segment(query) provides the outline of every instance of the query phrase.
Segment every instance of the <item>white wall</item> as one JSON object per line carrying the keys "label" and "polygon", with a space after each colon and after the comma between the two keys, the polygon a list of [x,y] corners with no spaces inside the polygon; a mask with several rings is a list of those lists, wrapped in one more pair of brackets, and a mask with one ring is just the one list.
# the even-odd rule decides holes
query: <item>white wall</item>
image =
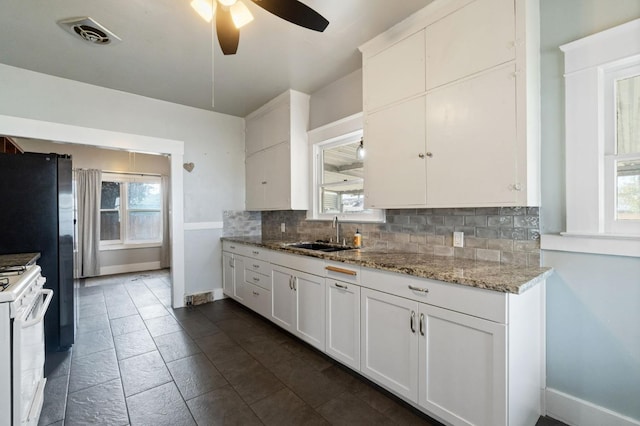
{"label": "white wall", "polygon": [[[193,108],[63,79],[0,64],[0,115],[12,116],[132,134],[184,141],[184,162],[195,162],[195,168],[191,174],[184,171],[184,194],[173,194],[184,198],[184,223],[204,223],[206,227],[221,228],[223,210],[240,210],[244,208],[244,120],[241,118]],[[198,261],[187,255],[185,259],[186,294],[192,293],[192,286],[199,288],[204,284],[189,279],[193,271],[208,278],[205,286],[210,290],[222,287],[220,259],[212,259],[208,262]],[[216,247],[221,243],[213,234],[185,230],[185,240],[200,247]]]}
{"label": "white wall", "polygon": [[363,108],[363,100],[362,69],[358,69],[350,74],[322,88],[311,94],[310,105],[309,130],[311,130],[354,114],[362,112]]}
{"label": "white wall", "polygon": [[[571,424],[592,425],[613,423],[606,410],[640,420],[640,258],[571,253],[558,251],[542,251],[542,265],[554,267],[555,272],[547,282],[547,383],[549,388],[566,395],[549,401],[548,405],[554,415]],[[565,230],[564,149],[564,103],[563,56],[558,46],[640,17],[640,2],[636,0],[541,0],[542,156],[542,174],[541,231],[545,233],[556,233]],[[605,416],[605,422],[596,416],[597,412]],[[589,404],[595,404],[595,411],[588,408]]]}

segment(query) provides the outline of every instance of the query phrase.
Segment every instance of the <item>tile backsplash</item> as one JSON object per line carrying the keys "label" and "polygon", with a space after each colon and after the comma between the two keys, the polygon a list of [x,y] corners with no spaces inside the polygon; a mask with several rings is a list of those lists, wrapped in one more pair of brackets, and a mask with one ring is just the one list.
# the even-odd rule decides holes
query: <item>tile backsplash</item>
{"label": "tile backsplash", "polygon": [[[526,266],[540,266],[539,207],[491,207],[486,208],[414,209],[400,209],[386,210],[386,223],[356,223],[346,222],[340,224],[340,236],[350,244],[357,229],[363,234],[363,246],[381,250],[431,254],[445,256],[483,260]],[[262,239],[281,239],[295,241],[335,240],[335,230],[328,221],[307,221],[305,211],[266,211],[261,213],[262,225]],[[464,231],[464,248],[458,248],[452,246],[454,231]],[[285,233],[281,232],[281,223],[285,223]]]}
{"label": "tile backsplash", "polygon": [[261,212],[237,211],[223,211],[223,236],[227,237],[248,236],[262,236],[262,225]]}

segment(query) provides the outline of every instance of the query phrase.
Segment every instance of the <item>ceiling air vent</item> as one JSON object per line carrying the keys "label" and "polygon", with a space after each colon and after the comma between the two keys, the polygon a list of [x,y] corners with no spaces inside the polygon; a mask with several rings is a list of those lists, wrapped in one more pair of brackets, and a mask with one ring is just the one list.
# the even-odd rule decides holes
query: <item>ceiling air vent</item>
{"label": "ceiling air vent", "polygon": [[78,36],[87,42],[98,45],[102,45],[113,44],[121,41],[120,38],[90,17],[82,17],[80,18],[72,18],[58,21],[59,25],[70,33]]}

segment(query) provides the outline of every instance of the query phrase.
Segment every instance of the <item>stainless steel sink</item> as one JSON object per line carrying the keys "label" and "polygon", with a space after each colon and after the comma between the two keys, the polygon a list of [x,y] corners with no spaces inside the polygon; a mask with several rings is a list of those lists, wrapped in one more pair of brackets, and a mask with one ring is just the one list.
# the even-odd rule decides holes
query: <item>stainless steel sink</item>
{"label": "stainless steel sink", "polygon": [[327,252],[332,252],[348,250],[354,249],[352,247],[344,246],[339,246],[323,243],[316,242],[310,243],[305,242],[303,243],[295,243],[287,245],[290,247],[316,251]]}

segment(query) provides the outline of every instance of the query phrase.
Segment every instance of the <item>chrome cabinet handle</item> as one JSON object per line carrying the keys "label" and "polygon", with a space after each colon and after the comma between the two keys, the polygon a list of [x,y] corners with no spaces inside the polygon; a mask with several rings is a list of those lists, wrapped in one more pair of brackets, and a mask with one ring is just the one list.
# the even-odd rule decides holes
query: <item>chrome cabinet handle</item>
{"label": "chrome cabinet handle", "polygon": [[415,311],[412,310],[411,313],[410,322],[410,326],[412,333],[415,333]]}
{"label": "chrome cabinet handle", "polygon": [[349,288],[345,285],[340,284],[338,283],[334,283],[334,285],[338,288],[347,290]]}
{"label": "chrome cabinet handle", "polygon": [[426,156],[430,158],[433,157],[433,153],[432,152],[428,152],[427,151]]}
{"label": "chrome cabinet handle", "polygon": [[255,296],[259,296],[261,294],[255,291],[253,291],[253,295]]}
{"label": "chrome cabinet handle", "polygon": [[234,268],[234,264],[233,259],[230,259],[229,262],[229,266],[232,268]]}
{"label": "chrome cabinet handle", "polygon": [[236,246],[232,245],[228,246],[231,248],[229,249],[236,249]]}
{"label": "chrome cabinet handle", "polygon": [[289,286],[291,290],[293,290],[293,286],[292,282],[293,280],[293,276],[290,276],[289,281]]}
{"label": "chrome cabinet handle", "polygon": [[411,286],[413,285],[408,285],[408,287],[410,290],[420,292],[425,294],[429,293],[429,290],[427,289],[417,287]]}
{"label": "chrome cabinet handle", "polygon": [[421,153],[419,153],[418,156],[420,159],[424,159],[425,158],[425,154]]}
{"label": "chrome cabinet handle", "polygon": [[267,184],[267,181],[262,181],[261,184],[263,185]]}
{"label": "chrome cabinet handle", "polygon": [[297,291],[297,279],[298,279],[297,277],[293,277],[293,290],[296,291]]}
{"label": "chrome cabinet handle", "polygon": [[425,336],[425,328],[424,330],[425,325],[424,322],[425,318],[424,314],[421,313],[420,316],[420,320],[419,324],[420,334],[423,336]]}
{"label": "chrome cabinet handle", "polygon": [[254,264],[253,263],[253,267],[256,269],[259,269],[260,267],[260,265]]}
{"label": "chrome cabinet handle", "polygon": [[260,251],[253,251],[251,252],[255,255],[259,255],[260,253]]}
{"label": "chrome cabinet handle", "polygon": [[253,277],[253,279],[255,282],[259,282],[260,280],[261,279],[257,277]]}

